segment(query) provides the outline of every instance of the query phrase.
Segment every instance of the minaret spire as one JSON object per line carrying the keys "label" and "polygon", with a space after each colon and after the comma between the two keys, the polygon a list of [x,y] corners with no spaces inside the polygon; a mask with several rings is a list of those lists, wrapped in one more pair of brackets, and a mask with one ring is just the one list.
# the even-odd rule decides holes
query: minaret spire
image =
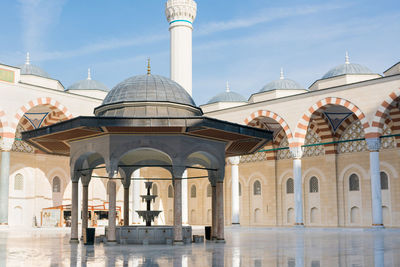
{"label": "minaret spire", "polygon": [[147,65],[147,75],[151,75],[151,71],[150,58],[147,59],[148,63],[147,61],[148,64]]}
{"label": "minaret spire", "polygon": [[280,75],[280,79],[283,80],[284,78],[284,74],[283,69],[281,66]]}
{"label": "minaret spire", "polygon": [[28,65],[30,64],[30,55],[28,51],[26,55],[26,60],[25,64]]}
{"label": "minaret spire", "polygon": [[87,80],[91,80],[91,71],[89,67],[88,69],[88,75]]}
{"label": "minaret spire", "polygon": [[347,51],[346,50],[345,57],[345,64],[350,64],[349,59],[349,55]]}
{"label": "minaret spire", "polygon": [[226,92],[230,92],[229,83],[227,80],[226,85]]}

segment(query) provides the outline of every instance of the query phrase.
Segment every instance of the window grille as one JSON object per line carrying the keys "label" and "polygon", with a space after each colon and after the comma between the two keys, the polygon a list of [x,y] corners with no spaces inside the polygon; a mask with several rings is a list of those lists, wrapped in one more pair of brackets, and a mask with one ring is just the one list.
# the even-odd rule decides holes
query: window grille
{"label": "window grille", "polygon": [[168,198],[173,198],[173,189],[172,185],[169,185],[168,188]]}
{"label": "window grille", "polygon": [[389,185],[388,184],[388,177],[386,173],[385,172],[381,172],[380,174],[381,186],[381,190],[388,190]]}
{"label": "window grille", "polygon": [[318,184],[318,180],[315,176],[311,178],[309,183],[310,185],[309,184],[310,188],[310,193],[318,192],[319,191]]}
{"label": "window grille", "polygon": [[196,187],[197,186],[193,185],[191,187],[191,198],[196,198]]}
{"label": "window grille", "polygon": [[207,197],[211,197],[212,195],[212,189],[210,184],[208,184],[207,187]]}
{"label": "window grille", "polygon": [[292,178],[289,178],[286,183],[286,192],[287,194],[291,194],[294,193],[294,182]]}
{"label": "window grille", "polygon": [[349,179],[349,190],[352,191],[359,191],[359,178],[356,174],[352,174]]}
{"label": "window grille", "polygon": [[14,190],[18,190],[22,191],[24,188],[24,179],[23,175],[18,173],[18,174],[15,175],[14,186]]}
{"label": "window grille", "polygon": [[261,195],[261,184],[258,180],[254,182],[253,187],[253,194],[256,195]]}
{"label": "window grille", "polygon": [[56,177],[53,178],[53,190],[51,190],[55,193],[59,193],[60,191],[60,186],[61,188],[60,182],[60,178],[56,176]]}

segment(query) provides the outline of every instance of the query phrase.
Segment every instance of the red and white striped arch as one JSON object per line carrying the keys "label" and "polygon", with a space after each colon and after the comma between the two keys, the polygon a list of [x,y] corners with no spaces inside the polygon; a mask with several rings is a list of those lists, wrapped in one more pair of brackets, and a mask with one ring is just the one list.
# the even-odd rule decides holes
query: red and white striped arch
{"label": "red and white striped arch", "polygon": [[68,108],[63,105],[59,102],[49,97],[41,97],[43,98],[38,98],[35,100],[30,101],[26,104],[19,108],[13,118],[12,121],[9,133],[12,138],[14,139],[17,126],[24,114],[33,108],[37,106],[45,106],[49,107],[52,111],[56,110],[57,114],[62,115],[65,119],[69,119],[73,118],[73,116],[68,109]]}
{"label": "red and white striped arch", "polygon": [[288,139],[289,143],[293,136],[288,124],[286,122],[282,117],[275,113],[271,111],[265,110],[259,110],[255,112],[254,112],[244,120],[244,124],[249,125],[251,125],[251,122],[255,119],[259,117],[265,117],[274,119],[274,120],[280,124],[284,131]]}
{"label": "red and white striped arch", "polygon": [[379,137],[382,133],[384,124],[388,114],[398,103],[398,99],[400,96],[400,88],[390,94],[381,104],[375,114],[372,121],[371,128],[371,132],[367,134],[368,138]]}
{"label": "red and white striped arch", "polygon": [[308,127],[311,120],[311,116],[320,109],[324,109],[325,106],[330,105],[337,105],[345,107],[349,110],[353,112],[361,122],[366,133],[370,130],[369,124],[365,116],[361,110],[356,106],[349,101],[345,99],[334,97],[328,97],[321,100],[316,103],[309,108],[303,115],[297,125],[294,135],[294,142],[289,146],[294,147],[298,147],[304,145],[305,139],[307,132]]}

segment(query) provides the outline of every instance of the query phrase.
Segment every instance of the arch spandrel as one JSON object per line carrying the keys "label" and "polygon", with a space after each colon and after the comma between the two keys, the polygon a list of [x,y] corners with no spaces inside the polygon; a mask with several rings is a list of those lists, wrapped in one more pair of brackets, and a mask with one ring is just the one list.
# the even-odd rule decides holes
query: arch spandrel
{"label": "arch spandrel", "polygon": [[365,134],[367,134],[370,130],[370,125],[366,117],[362,111],[355,105],[348,100],[336,97],[327,97],[319,101],[314,104],[303,113],[300,118],[296,127],[294,134],[293,142],[289,144],[291,148],[292,147],[297,147],[301,146],[305,144],[305,139],[309,125],[312,120],[312,115],[320,110],[323,110],[330,106],[338,106],[343,107],[355,114],[355,115],[360,121],[363,127]]}

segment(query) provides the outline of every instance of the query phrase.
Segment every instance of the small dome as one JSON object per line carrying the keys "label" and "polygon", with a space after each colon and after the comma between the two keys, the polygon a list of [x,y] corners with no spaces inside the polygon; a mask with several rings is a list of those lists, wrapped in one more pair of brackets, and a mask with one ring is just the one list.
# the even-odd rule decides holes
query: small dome
{"label": "small dome", "polygon": [[207,103],[208,104],[210,104],[220,102],[247,102],[246,98],[239,94],[234,92],[231,92],[229,88],[229,84],[227,82],[227,86],[226,91],[219,94],[210,99]]}
{"label": "small dome", "polygon": [[304,89],[301,85],[294,81],[290,79],[286,79],[283,74],[283,70],[281,70],[281,74],[280,79],[276,80],[273,81],[264,86],[259,92],[265,92],[275,90],[284,90],[289,89],[287,90]]}
{"label": "small dome", "polygon": [[321,79],[325,79],[342,75],[347,74],[373,74],[371,70],[366,67],[359,64],[350,63],[349,60],[348,54],[346,52],[346,57],[345,64],[342,64],[328,71]]}
{"label": "small dome", "polygon": [[165,77],[157,75],[153,75],[142,75],[134,76],[125,80],[117,85],[108,93],[103,102],[104,105],[121,102],[127,102],[131,101],[138,102],[171,102],[196,107],[196,105],[192,98],[182,86],[175,82]]}
{"label": "small dome", "polygon": [[84,80],[79,81],[73,84],[65,90],[94,90],[109,91],[108,87],[102,83],[98,81],[94,80],[91,79],[90,68],[88,71],[88,78]]}
{"label": "small dome", "polygon": [[40,67],[30,64],[30,60],[29,53],[27,53],[27,56],[25,64],[19,67],[22,75],[33,75],[40,76],[46,78],[50,78],[50,75],[42,69]]}
{"label": "small dome", "polygon": [[152,75],[149,70],[148,75],[142,75],[134,76],[125,80],[114,87],[106,96],[101,106],[95,109],[96,116],[147,117],[180,117],[197,116],[202,115],[201,109],[197,107],[191,96],[187,92],[184,88],[174,81],[162,76],[156,75]]}

